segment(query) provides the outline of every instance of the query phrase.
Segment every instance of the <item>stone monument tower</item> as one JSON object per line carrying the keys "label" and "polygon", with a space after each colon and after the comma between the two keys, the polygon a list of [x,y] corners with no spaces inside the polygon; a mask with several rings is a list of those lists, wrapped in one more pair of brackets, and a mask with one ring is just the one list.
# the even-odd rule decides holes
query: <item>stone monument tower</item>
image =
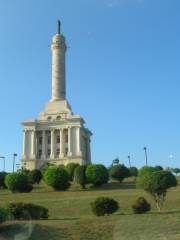
{"label": "stone monument tower", "polygon": [[67,50],[65,37],[61,33],[60,21],[58,21],[58,32],[52,39],[51,49],[52,53],[52,96],[50,101],[46,105],[44,111],[40,113],[37,119],[23,121],[23,146],[22,167],[31,170],[40,168],[47,162],[57,165],[63,164],[65,165],[71,162],[82,164],[90,163],[91,161],[90,140],[92,133],[85,127],[83,118],[78,115],[73,114],[72,110],[66,98],[66,92],[65,55]]}

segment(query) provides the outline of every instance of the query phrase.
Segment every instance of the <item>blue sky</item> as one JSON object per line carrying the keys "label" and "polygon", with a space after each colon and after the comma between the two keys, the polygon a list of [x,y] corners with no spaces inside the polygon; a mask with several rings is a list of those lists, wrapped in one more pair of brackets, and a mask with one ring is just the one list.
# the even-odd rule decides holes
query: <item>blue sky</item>
{"label": "blue sky", "polygon": [[[56,0],[12,0],[0,0],[0,87],[1,91],[0,112],[1,119],[0,130],[0,155],[6,155],[7,170],[12,170],[12,152],[18,153],[18,160],[21,156],[22,148],[22,131],[20,123],[25,119],[36,117],[39,112],[43,110],[45,103],[49,101],[51,93],[51,54],[50,50],[51,38],[56,32],[56,21],[59,17],[62,22],[62,32],[66,37],[68,46],[67,61],[67,95],[74,112],[83,116],[86,121],[86,126],[93,132],[92,143],[92,158],[93,162],[103,163],[108,166],[114,158],[118,157],[123,164],[128,164],[127,155],[132,155],[132,165],[141,166],[145,163],[143,147],[147,145],[149,165],[180,166],[180,84],[179,80],[180,74],[180,49],[179,44],[180,40],[179,15],[180,4],[179,0]],[[168,157],[173,154],[173,158]],[[2,170],[2,161],[0,166]]]}

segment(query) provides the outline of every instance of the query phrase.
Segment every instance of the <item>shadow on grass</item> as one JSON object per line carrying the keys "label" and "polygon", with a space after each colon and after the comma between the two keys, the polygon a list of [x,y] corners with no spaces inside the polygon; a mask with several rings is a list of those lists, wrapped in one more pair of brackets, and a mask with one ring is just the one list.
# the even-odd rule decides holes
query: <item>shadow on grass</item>
{"label": "shadow on grass", "polygon": [[88,190],[98,191],[99,190],[113,190],[128,189],[135,189],[136,187],[137,186],[133,183],[121,183],[115,182],[112,182],[105,184],[99,187],[92,187],[89,189]]}
{"label": "shadow on grass", "polygon": [[45,226],[38,224],[31,223],[31,222],[27,223],[21,222],[23,223],[6,224],[1,226],[0,229],[0,240],[42,240],[40,239],[47,240],[53,240],[66,239],[71,240],[71,236],[66,232],[62,229],[56,229],[55,227],[49,226]]}

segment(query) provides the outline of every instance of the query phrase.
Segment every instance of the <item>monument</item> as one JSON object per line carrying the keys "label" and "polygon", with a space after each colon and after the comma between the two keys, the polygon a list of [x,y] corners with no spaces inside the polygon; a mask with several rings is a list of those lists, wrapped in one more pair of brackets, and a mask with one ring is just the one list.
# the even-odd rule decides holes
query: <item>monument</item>
{"label": "monument", "polygon": [[40,113],[37,119],[27,120],[23,121],[23,145],[22,164],[22,168],[31,170],[34,169],[40,169],[46,162],[58,165],[63,164],[65,165],[72,162],[82,164],[86,164],[91,162],[91,157],[90,142],[92,133],[84,126],[85,122],[81,116],[74,114],[66,98],[66,91],[65,58],[67,47],[65,38],[61,33],[61,24],[58,20],[58,32],[53,36],[51,45],[52,57],[52,96],[50,101],[46,105],[44,111]]}

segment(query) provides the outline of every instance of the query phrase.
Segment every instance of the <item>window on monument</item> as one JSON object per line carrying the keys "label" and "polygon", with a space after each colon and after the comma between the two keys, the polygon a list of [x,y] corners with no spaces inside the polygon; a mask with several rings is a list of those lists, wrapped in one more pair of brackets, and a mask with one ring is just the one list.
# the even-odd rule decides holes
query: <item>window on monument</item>
{"label": "window on monument", "polygon": [[51,120],[53,118],[49,117],[48,116],[47,120]]}
{"label": "window on monument", "polygon": [[59,143],[60,143],[60,136],[57,136],[56,142]]}
{"label": "window on monument", "polygon": [[38,152],[38,157],[41,158],[42,152],[42,150],[40,148]]}
{"label": "window on monument", "polygon": [[58,149],[60,148],[56,149],[56,154],[58,157],[60,153],[60,149]]}
{"label": "window on monument", "polygon": [[61,119],[61,116],[57,116],[56,119],[59,120]]}
{"label": "window on monument", "polygon": [[49,148],[47,153],[48,157],[50,156],[51,152],[51,150]]}
{"label": "window on monument", "polygon": [[68,135],[66,135],[66,144],[68,141]]}
{"label": "window on monument", "polygon": [[51,144],[51,136],[48,136],[48,140],[47,138],[48,144]]}
{"label": "window on monument", "polygon": [[42,142],[42,137],[39,137],[39,143],[41,146]]}

